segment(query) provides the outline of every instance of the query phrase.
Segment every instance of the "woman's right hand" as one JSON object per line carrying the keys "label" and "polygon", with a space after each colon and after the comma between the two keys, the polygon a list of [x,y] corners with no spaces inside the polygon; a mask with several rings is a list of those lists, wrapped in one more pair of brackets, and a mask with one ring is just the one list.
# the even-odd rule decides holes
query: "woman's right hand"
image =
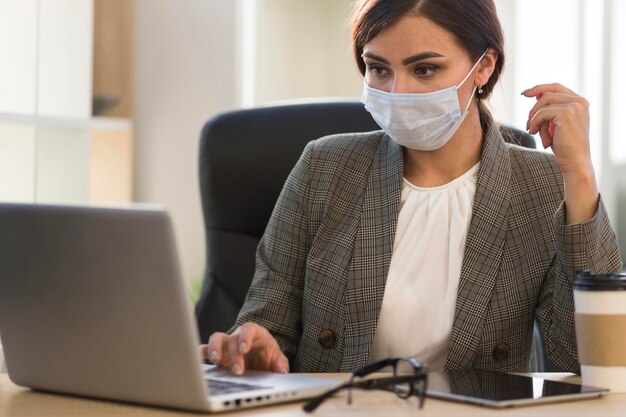
{"label": "woman's right hand", "polygon": [[213,364],[229,368],[234,375],[242,375],[246,369],[270,371],[281,373],[289,373],[289,364],[288,360],[281,350],[276,340],[266,328],[254,323],[248,322],[240,326],[231,334],[216,332],[210,336],[208,343],[200,346],[202,355]]}

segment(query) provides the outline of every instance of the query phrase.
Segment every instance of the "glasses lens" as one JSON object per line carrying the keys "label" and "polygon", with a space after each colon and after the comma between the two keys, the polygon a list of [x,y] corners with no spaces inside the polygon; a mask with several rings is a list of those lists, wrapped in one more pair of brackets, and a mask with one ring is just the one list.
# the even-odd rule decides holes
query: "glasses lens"
{"label": "glasses lens", "polygon": [[409,397],[415,393],[414,384],[414,379],[413,377],[419,369],[414,368],[417,364],[418,368],[420,364],[410,358],[400,358],[393,366],[393,370],[394,378],[397,382],[394,384],[393,389],[394,393],[399,397],[405,399]]}

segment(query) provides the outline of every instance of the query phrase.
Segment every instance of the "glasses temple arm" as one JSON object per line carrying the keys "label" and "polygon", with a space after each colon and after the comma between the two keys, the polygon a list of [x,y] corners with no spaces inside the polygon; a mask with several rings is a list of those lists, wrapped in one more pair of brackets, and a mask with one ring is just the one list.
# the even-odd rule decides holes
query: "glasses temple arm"
{"label": "glasses temple arm", "polygon": [[368,375],[371,373],[381,369],[388,366],[394,365],[398,362],[399,358],[387,358],[371,363],[367,364],[360,368],[352,370],[352,377],[363,377]]}
{"label": "glasses temple arm", "polygon": [[321,394],[318,396],[313,398],[309,401],[302,407],[305,412],[311,412],[315,410],[320,404],[333,395],[343,389],[350,387],[352,385],[349,383],[345,383]]}

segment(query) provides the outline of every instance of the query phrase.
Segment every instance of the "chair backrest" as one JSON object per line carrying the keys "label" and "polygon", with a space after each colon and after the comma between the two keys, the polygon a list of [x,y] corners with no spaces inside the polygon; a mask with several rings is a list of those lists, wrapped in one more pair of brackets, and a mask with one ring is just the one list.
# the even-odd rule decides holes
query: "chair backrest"
{"label": "chair backrest", "polygon": [[232,325],[244,300],[254,272],[255,251],[286,178],[297,161],[307,142],[329,134],[375,130],[379,128],[359,101],[337,101],[333,102],[316,102],[249,109],[220,114],[207,122],[201,134],[200,151],[200,182],[206,237],[206,268],[204,280],[196,311],[201,337],[204,341],[214,331],[224,331]]}
{"label": "chair backrest", "polygon": [[[257,108],[224,113],[208,121],[201,134],[200,153],[200,182],[206,237],[206,269],[200,297],[196,305],[196,315],[202,341],[215,331],[225,331],[233,324],[243,303],[255,269],[255,251],[286,178],[309,141],[334,133],[370,131],[380,129],[359,101],[318,102]],[[506,140],[534,148],[534,139],[524,132],[507,127]]]}

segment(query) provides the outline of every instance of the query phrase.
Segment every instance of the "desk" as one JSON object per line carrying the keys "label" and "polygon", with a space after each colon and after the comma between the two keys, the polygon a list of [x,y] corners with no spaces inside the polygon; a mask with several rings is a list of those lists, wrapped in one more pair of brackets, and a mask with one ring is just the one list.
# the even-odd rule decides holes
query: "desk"
{"label": "desk", "polygon": [[[385,416],[444,417],[461,416],[465,417],[494,416],[576,417],[601,416],[606,417],[626,415],[626,394],[611,394],[604,398],[498,410],[428,398],[423,409],[418,411],[415,399],[402,400],[387,392],[371,391],[367,392],[354,390],[354,402],[351,407],[346,404],[345,394],[329,400],[311,415],[302,411],[302,402],[248,409],[243,411],[220,414],[226,416],[263,416],[267,417],[306,416]],[[0,374],[0,416],[21,417],[61,417],[87,417],[106,416],[129,417],[164,417],[179,416],[192,417],[200,414],[180,412],[49,394],[31,391],[14,385],[5,374]],[[579,377],[553,373],[549,378],[578,382]],[[346,378],[345,376],[334,374],[329,376]]]}

